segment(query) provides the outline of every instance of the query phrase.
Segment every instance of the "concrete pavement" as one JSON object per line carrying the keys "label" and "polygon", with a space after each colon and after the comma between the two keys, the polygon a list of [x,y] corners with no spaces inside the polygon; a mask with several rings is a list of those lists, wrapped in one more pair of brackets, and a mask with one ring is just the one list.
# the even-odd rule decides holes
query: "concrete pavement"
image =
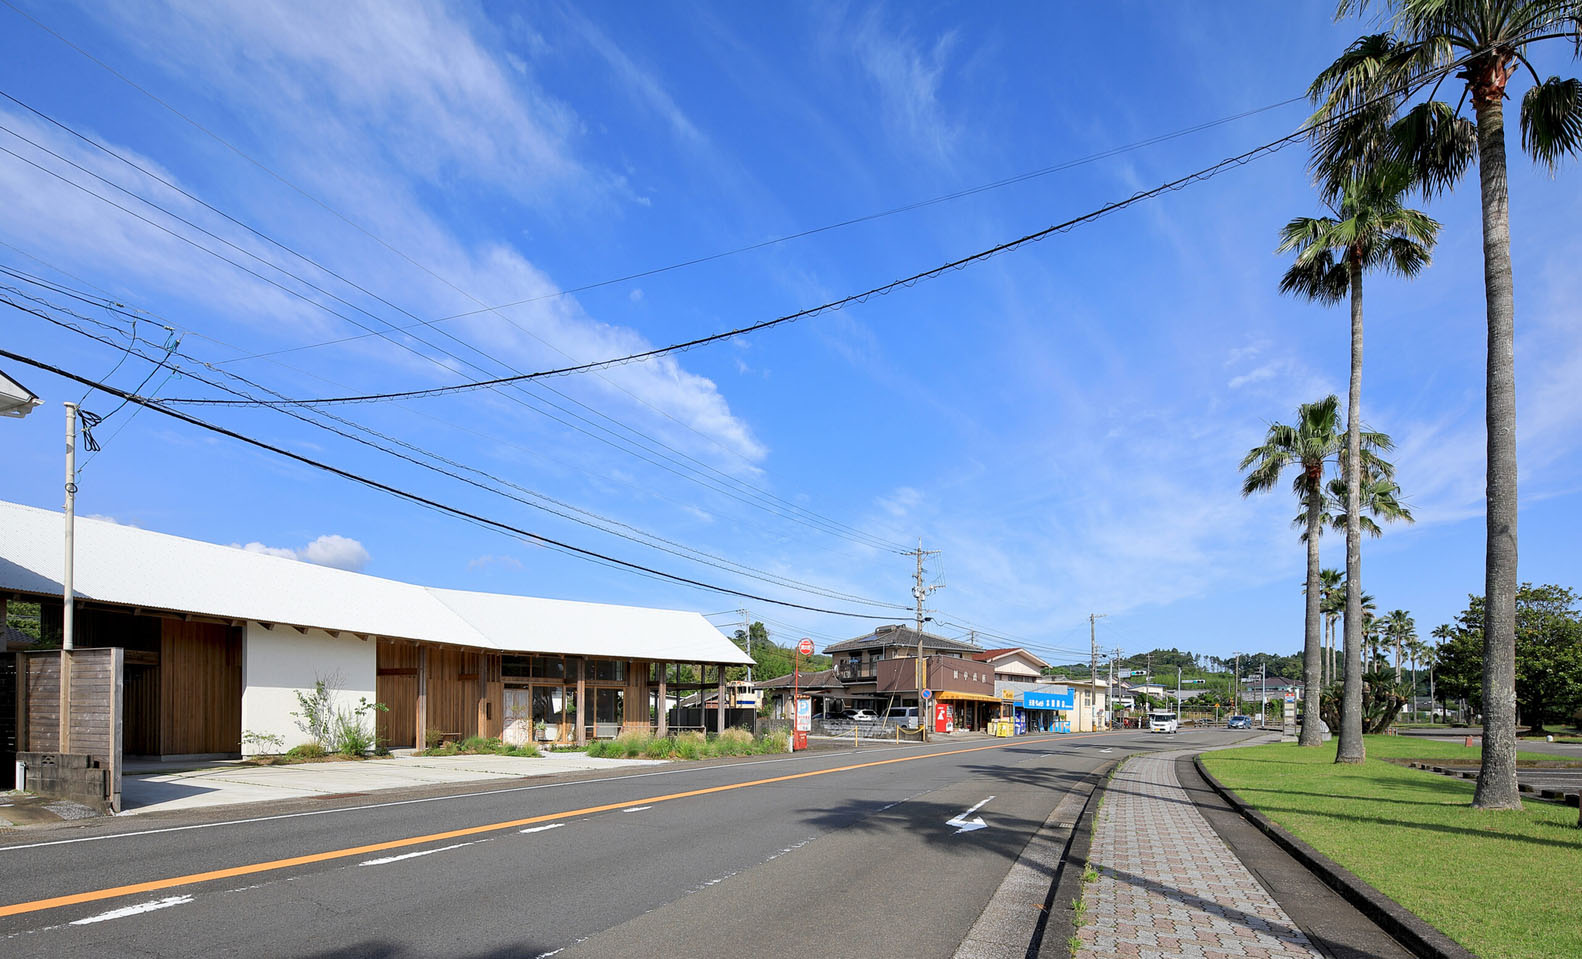
{"label": "concrete pavement", "polygon": [[1085,891],[1085,924],[1078,929],[1079,957],[1193,957],[1197,959],[1228,959],[1232,957],[1278,957],[1282,959],[1310,959],[1321,956],[1312,943],[1199,814],[1176,778],[1175,761],[1181,752],[1132,757],[1112,777],[1097,817],[1090,860],[1098,874]]}

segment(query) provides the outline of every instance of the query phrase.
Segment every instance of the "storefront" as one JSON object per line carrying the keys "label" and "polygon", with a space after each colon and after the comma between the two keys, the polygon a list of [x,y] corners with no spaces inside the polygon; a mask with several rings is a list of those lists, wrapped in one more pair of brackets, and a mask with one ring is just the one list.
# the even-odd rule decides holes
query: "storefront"
{"label": "storefront", "polygon": [[1014,717],[1015,729],[1018,734],[1034,732],[1047,733],[1069,733],[1071,729],[1071,713],[1075,707],[1075,693],[1067,686],[1054,686],[1042,691],[1026,690],[1016,694]]}

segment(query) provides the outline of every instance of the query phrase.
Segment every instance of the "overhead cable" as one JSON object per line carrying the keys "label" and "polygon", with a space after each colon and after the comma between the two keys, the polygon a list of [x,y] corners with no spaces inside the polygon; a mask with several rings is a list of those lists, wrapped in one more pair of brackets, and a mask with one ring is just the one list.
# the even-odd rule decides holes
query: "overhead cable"
{"label": "overhead cable", "polygon": [[162,402],[147,399],[24,355],[0,348],[0,356],[96,389],[188,424],[232,439],[398,498],[523,539],[688,586],[783,607],[848,618],[887,621],[894,618],[819,607],[763,596],[670,573],[580,547],[497,520],[492,519],[300,454],[167,407]]}

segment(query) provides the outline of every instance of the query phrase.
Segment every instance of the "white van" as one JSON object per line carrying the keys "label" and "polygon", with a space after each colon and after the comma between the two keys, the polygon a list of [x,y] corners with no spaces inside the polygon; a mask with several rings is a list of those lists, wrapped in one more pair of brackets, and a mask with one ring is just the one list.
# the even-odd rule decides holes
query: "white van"
{"label": "white van", "polygon": [[1174,733],[1178,731],[1178,719],[1174,713],[1160,711],[1148,713],[1148,731],[1153,732]]}

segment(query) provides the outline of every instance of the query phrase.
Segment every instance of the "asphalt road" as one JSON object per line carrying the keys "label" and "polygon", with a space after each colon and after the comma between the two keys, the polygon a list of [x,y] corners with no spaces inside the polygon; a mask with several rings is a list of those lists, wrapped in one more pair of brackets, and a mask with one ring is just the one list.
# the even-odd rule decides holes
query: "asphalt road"
{"label": "asphalt road", "polygon": [[835,750],[722,765],[688,766],[570,782],[534,783],[472,795],[372,805],[326,814],[322,810],[248,821],[169,822],[135,831],[0,847],[0,947],[5,956],[545,956],[741,956],[770,945],[786,955],[951,956],[1024,846],[1071,787],[1098,766],[1136,750],[1226,740],[1218,730],[1167,736],[1125,732]]}

